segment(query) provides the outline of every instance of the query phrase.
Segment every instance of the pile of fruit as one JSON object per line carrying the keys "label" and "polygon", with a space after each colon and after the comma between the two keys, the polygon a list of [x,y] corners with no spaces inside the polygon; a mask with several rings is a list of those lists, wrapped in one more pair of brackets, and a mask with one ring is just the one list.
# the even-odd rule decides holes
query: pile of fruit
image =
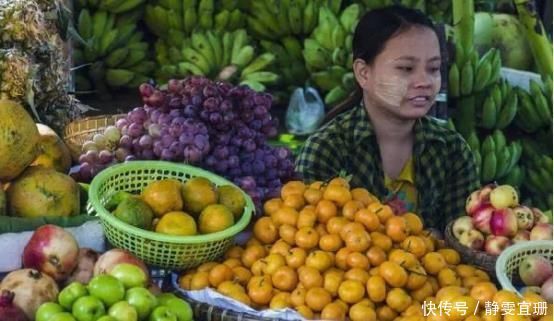
{"label": "pile of fruit", "polygon": [[452,226],[452,233],[461,244],[475,250],[483,250],[490,255],[498,255],[507,247],[516,242],[535,240],[552,240],[553,234],[551,219],[539,209],[520,205],[518,194],[511,185],[488,185],[471,193],[466,202],[466,212],[468,216],[462,216],[455,220]]}
{"label": "pile of fruit", "polygon": [[226,185],[217,187],[206,178],[196,177],[188,180],[184,183],[174,179],[166,179],[154,181],[148,184],[139,195],[135,195],[121,191],[114,194],[106,206],[108,210],[113,210],[113,215],[119,219],[129,224],[140,228],[165,234],[182,236],[213,233],[224,230],[234,225],[241,217],[244,211],[245,201],[242,191],[232,185]]}
{"label": "pile of fruit", "polygon": [[[257,309],[270,309],[292,308],[307,319],[356,320],[424,320],[422,302],[448,303],[453,306],[466,304],[468,311],[474,311],[485,320],[484,301],[495,301],[501,306],[502,302],[519,302],[523,300],[514,293],[497,289],[486,273],[473,266],[461,264],[459,254],[452,249],[445,248],[425,230],[419,217],[414,212],[396,216],[390,207],[381,203],[364,188],[351,189],[344,178],[336,178],[326,183],[317,182],[307,185],[299,181],[291,181],[283,186],[280,197],[269,200],[264,204],[265,215],[255,223],[252,238],[243,246],[234,246],[227,251],[221,262],[209,262],[180,274],[179,285],[184,290],[197,290],[211,288],[228,297]],[[452,310],[447,320],[463,320],[474,312],[469,312],[464,316]],[[445,320],[444,314],[439,317],[428,316],[426,320]],[[534,293],[525,295],[535,300],[543,300]]]}
{"label": "pile of fruit", "polygon": [[530,290],[540,294],[547,302],[552,303],[553,299],[553,283],[552,274],[553,272],[552,261],[540,255],[533,254],[527,256],[520,262],[517,270],[520,278],[523,283],[527,288],[523,290]]}
{"label": "pile of fruit", "polygon": [[277,121],[271,116],[272,98],[269,94],[256,92],[245,86],[234,86],[225,82],[215,82],[203,77],[192,76],[181,80],[169,80],[165,89],[157,88],[145,83],[140,86],[140,93],[145,106],[135,108],[115,124],[119,135],[114,128],[97,136],[93,143],[84,143],[83,148],[83,155],[80,159],[79,180],[88,181],[101,170],[114,162],[137,159],[150,160],[155,159],[178,162],[183,162],[209,170],[232,181],[248,193],[259,209],[263,200],[278,194],[280,188],[294,173],[292,153],[284,147],[271,147],[266,140],[277,135]]}

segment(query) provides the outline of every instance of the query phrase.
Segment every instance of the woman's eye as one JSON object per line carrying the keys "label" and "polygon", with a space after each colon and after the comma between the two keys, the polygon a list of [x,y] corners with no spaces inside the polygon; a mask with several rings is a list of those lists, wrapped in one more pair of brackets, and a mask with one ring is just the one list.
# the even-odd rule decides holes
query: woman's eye
{"label": "woman's eye", "polygon": [[413,70],[413,67],[407,66],[398,66],[397,69],[402,71],[409,72]]}
{"label": "woman's eye", "polygon": [[431,73],[436,73],[440,71],[440,67],[430,67],[429,70]]}

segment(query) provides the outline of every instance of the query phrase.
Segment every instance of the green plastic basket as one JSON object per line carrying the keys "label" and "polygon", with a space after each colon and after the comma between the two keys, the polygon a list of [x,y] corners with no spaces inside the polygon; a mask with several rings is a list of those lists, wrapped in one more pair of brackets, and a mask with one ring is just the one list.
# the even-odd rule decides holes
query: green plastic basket
{"label": "green plastic basket", "polygon": [[519,280],[519,265],[528,255],[540,255],[553,262],[553,246],[552,241],[523,241],[525,242],[520,242],[505,249],[500,255],[497,260],[495,268],[498,280],[503,289],[515,292],[520,294],[514,285],[514,281]]}
{"label": "green plastic basket", "polygon": [[132,161],[109,167],[95,176],[91,183],[89,191],[89,214],[98,216],[103,226],[106,237],[113,246],[130,251],[149,265],[161,268],[182,270],[197,266],[205,262],[217,259],[233,244],[235,235],[241,231],[249,224],[254,208],[251,198],[243,191],[246,202],[245,208],[242,216],[234,225],[222,231],[210,234],[190,236],[175,236],[162,234],[138,228],[119,220],[103,207],[112,195],[119,191],[125,191],[133,193],[139,193],[152,181],[171,178],[184,182],[193,177],[203,177],[208,179],[217,186],[226,185],[237,186],[231,182],[219,176],[198,168],[183,164],[160,161]]}

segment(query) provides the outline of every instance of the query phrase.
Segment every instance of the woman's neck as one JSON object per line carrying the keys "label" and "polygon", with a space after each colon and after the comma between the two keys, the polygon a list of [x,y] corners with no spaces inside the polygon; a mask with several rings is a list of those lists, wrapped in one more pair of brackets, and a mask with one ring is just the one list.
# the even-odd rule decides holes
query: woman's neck
{"label": "woman's neck", "polygon": [[411,140],[413,137],[413,128],[416,120],[410,120],[400,119],[394,115],[386,111],[386,109],[376,105],[367,95],[363,95],[363,102],[370,119],[378,140],[382,142],[385,141],[390,142]]}

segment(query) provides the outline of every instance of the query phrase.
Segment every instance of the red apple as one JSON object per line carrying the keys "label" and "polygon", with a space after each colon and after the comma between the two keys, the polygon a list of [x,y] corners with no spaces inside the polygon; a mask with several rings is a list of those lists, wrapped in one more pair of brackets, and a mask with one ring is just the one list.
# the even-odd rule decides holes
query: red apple
{"label": "red apple", "polygon": [[462,234],[467,232],[470,230],[474,229],[471,217],[469,216],[463,216],[458,218],[454,221],[454,222],[452,226],[452,231],[455,237],[459,240]]}
{"label": "red apple", "polygon": [[467,247],[477,250],[482,250],[484,243],[484,237],[482,233],[474,229],[469,230],[469,231],[462,233],[459,240],[460,244],[461,244]]}
{"label": "red apple", "polygon": [[524,284],[528,286],[541,286],[548,278],[552,277],[553,269],[552,264],[549,260],[542,256],[538,255],[528,255],[523,259],[519,265],[519,275]]}
{"label": "red apple", "polygon": [[62,228],[55,225],[47,224],[36,229],[24,249],[22,259],[24,268],[34,268],[50,276],[58,282],[65,280],[70,275],[77,265],[79,249],[77,242],[71,233],[66,231]]}
{"label": "red apple", "polygon": [[131,253],[125,250],[121,249],[111,249],[100,256],[97,261],[94,267],[93,275],[96,276],[102,274],[109,274],[115,266],[121,263],[127,263],[135,265],[142,269],[145,273],[145,275],[150,276],[149,271],[147,267],[144,262],[135,256]]}
{"label": "red apple", "polygon": [[530,233],[530,240],[552,240],[553,238],[553,228],[551,224],[543,223],[537,223],[532,229]]}
{"label": "red apple", "polygon": [[534,207],[530,209],[532,210],[534,216],[534,220],[535,224],[540,223],[549,223],[549,221],[548,216],[543,213],[540,209]]}
{"label": "red apple", "polygon": [[541,295],[548,303],[552,303],[553,301],[553,280],[552,276],[546,280],[542,285],[541,290]]}
{"label": "red apple", "polygon": [[482,207],[475,212],[472,218],[472,221],[475,228],[482,232],[486,234],[490,234],[491,232],[490,223],[492,216],[492,215],[495,210],[492,206],[488,205],[483,207]]}
{"label": "red apple", "polygon": [[513,207],[513,211],[516,216],[518,224],[518,229],[523,230],[521,229],[527,230],[531,229],[533,227],[534,223],[534,216],[533,212],[529,207],[520,205],[514,208]]}
{"label": "red apple", "polygon": [[500,185],[492,190],[490,193],[490,201],[493,206],[497,209],[501,209],[513,207],[519,205],[519,199],[518,195],[516,191],[512,186],[508,185]]}
{"label": "red apple", "polygon": [[489,254],[494,255],[498,255],[506,248],[511,245],[511,243],[510,239],[504,236],[499,236],[489,235],[485,241],[485,251]]}
{"label": "red apple", "polygon": [[492,215],[490,223],[491,231],[493,235],[499,236],[503,236],[510,237],[514,236],[517,232],[518,228],[518,224],[517,219],[513,211],[509,208],[505,208],[495,210]]}
{"label": "red apple", "polygon": [[475,211],[481,207],[481,201],[479,196],[480,190],[476,190],[469,195],[466,200],[465,210],[468,215],[471,216],[475,213]]}
{"label": "red apple", "polygon": [[526,230],[519,230],[516,234],[512,239],[513,242],[515,243],[525,241],[529,241],[530,237],[530,231]]}

